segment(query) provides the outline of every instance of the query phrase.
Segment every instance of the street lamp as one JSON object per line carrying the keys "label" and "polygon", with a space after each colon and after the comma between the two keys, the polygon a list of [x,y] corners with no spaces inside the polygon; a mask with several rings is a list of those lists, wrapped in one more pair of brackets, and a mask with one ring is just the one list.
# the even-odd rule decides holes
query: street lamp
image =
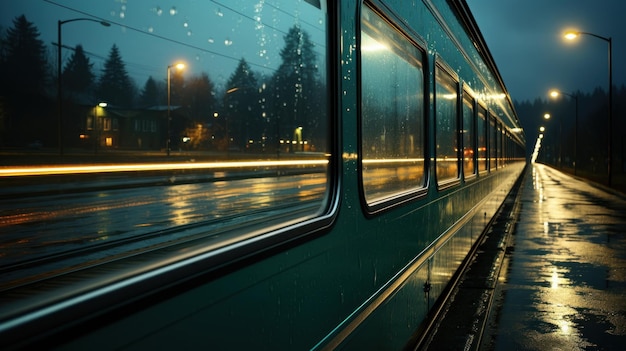
{"label": "street lamp", "polygon": [[612,118],[612,98],[613,94],[612,81],[612,37],[605,37],[591,33],[587,32],[575,31],[569,31],[564,34],[565,38],[569,40],[573,40],[582,35],[587,35],[606,41],[608,44],[608,64],[609,84],[609,88],[608,125],[608,162],[607,166],[608,170],[608,186],[612,186]]}
{"label": "street lamp", "polygon": [[560,95],[565,95],[575,100],[575,123],[574,144],[574,175],[578,174],[577,173],[577,147],[578,125],[578,95],[568,93],[557,90],[553,90],[549,93],[551,97],[556,98]]}
{"label": "street lamp", "polygon": [[95,106],[94,121],[94,154],[97,154],[98,148],[100,143],[100,139],[101,129],[103,128],[98,129],[98,107],[103,108],[107,107],[108,104],[105,102],[100,102]]}
{"label": "street lamp", "polygon": [[62,86],[62,25],[70,22],[81,21],[89,21],[99,23],[104,26],[108,28],[111,24],[109,22],[88,18],[73,18],[75,19],[63,20],[64,21],[58,20],[57,30],[58,38],[58,49],[57,82],[58,86],[57,87],[58,115],[58,136],[59,154],[63,156],[63,119]]}
{"label": "street lamp", "polygon": [[185,63],[178,63],[176,64],[168,65],[167,68],[167,131],[166,148],[166,152],[167,156],[170,156],[171,142],[171,68],[175,68],[181,70],[185,68]]}

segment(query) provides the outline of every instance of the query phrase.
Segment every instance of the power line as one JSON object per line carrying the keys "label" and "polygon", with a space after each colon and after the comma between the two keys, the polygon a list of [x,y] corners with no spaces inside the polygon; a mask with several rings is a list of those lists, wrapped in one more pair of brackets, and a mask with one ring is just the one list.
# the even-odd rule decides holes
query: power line
{"label": "power line", "polygon": [[[160,35],[146,31],[121,23],[109,20],[68,6],[57,3],[51,0],[43,0],[46,2],[51,4],[95,19],[119,26],[123,28],[166,41],[214,55],[238,62],[241,58],[238,58],[207,49],[194,45],[183,42]],[[259,64],[255,64],[253,61],[248,64],[264,69],[268,69],[274,72],[278,70]]]}

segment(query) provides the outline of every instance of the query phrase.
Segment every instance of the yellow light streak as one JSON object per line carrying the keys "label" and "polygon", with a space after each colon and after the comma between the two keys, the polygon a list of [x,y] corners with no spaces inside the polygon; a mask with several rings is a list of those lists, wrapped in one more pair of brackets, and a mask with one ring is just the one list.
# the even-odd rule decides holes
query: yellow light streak
{"label": "yellow light streak", "polygon": [[324,166],[328,164],[329,160],[284,160],[282,161],[249,161],[227,162],[193,163],[169,163],[147,164],[126,164],[104,165],[82,165],[78,166],[74,165],[24,167],[6,168],[0,169],[0,177],[33,176],[53,175],[76,174],[103,173],[125,172],[148,171],[181,170],[222,169],[240,169],[262,167],[310,166]]}
{"label": "yellow light streak", "polygon": [[364,164],[383,164],[396,163],[398,164],[407,163],[424,162],[424,158],[408,158],[404,159],[365,159],[361,162]]}

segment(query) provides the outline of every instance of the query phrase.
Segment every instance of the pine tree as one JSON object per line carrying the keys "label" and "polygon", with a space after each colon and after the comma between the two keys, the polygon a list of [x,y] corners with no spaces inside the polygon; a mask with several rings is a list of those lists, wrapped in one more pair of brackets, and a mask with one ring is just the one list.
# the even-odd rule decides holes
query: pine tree
{"label": "pine tree", "polygon": [[2,74],[2,87],[4,93],[31,94],[41,94],[44,90],[47,78],[47,63],[45,55],[46,51],[44,44],[39,38],[40,34],[36,27],[23,15],[13,20],[13,27],[8,29],[6,39],[3,44],[3,61],[0,65]]}
{"label": "pine tree", "polygon": [[135,88],[126,70],[124,62],[122,60],[118,47],[114,44],[111,49],[109,56],[104,66],[103,72],[100,78],[97,98],[110,104],[127,107],[132,106],[133,99]]}
{"label": "pine tree", "polygon": [[[275,123],[280,123],[276,128],[280,137],[291,141],[297,129],[306,135],[321,135],[320,118],[325,118],[323,112],[319,110],[319,104],[324,102],[319,90],[322,85],[317,78],[318,73],[313,43],[310,39],[309,34],[296,25],[291,28],[285,37],[285,46],[280,53],[282,63],[273,79],[274,103],[274,109],[278,114],[275,118]],[[304,135],[299,136],[306,139]]]}
{"label": "pine tree", "polygon": [[211,81],[206,73],[202,73],[200,76],[192,77],[188,82],[185,87],[183,99],[183,104],[190,109],[190,114],[199,119],[198,122],[205,121],[210,118],[212,118],[213,113],[215,110],[215,88],[213,82]]}
{"label": "pine tree", "polygon": [[82,45],[77,45],[72,56],[70,58],[63,71],[63,78],[64,92],[73,93],[84,98],[89,98],[95,82],[95,76],[93,72],[93,65],[85,54]]}
{"label": "pine tree", "polygon": [[141,104],[147,107],[151,106],[162,105],[164,100],[155,80],[150,76],[146,82],[140,96]]}
{"label": "pine tree", "polygon": [[242,58],[233,74],[230,77],[227,83],[227,91],[224,100],[224,104],[228,120],[230,137],[234,140],[236,146],[244,149],[247,145],[249,140],[259,139],[260,135],[263,131],[263,127],[259,125],[260,113],[258,86],[255,76],[246,60]]}

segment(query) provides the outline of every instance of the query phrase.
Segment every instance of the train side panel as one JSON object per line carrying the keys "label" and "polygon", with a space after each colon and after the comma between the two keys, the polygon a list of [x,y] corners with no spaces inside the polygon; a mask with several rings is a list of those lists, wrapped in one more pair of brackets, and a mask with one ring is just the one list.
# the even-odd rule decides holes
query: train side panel
{"label": "train side panel", "polygon": [[[401,349],[420,326],[502,202],[524,166],[523,159],[440,190],[435,177],[435,145],[430,134],[427,191],[413,200],[372,215],[365,214],[359,172],[359,135],[353,131],[359,122],[359,75],[357,38],[360,26],[354,19],[360,12],[360,1],[344,1],[337,6],[341,41],[335,62],[340,63],[336,78],[341,82],[334,94],[341,97],[335,112],[341,121],[342,156],[340,185],[342,201],[332,230],[282,250],[225,268],[221,273],[200,275],[189,282],[166,290],[150,303],[141,303],[127,316],[112,315],[111,322],[63,345],[63,349],[103,348],[193,348],[198,347],[240,349],[248,348],[277,349],[341,348],[350,349]],[[445,1],[417,3],[377,1],[370,5],[404,30],[406,36],[418,43],[425,43],[428,91],[434,91],[434,69],[439,59],[454,70],[459,80],[483,96],[496,94],[502,91],[492,73],[480,63],[481,58],[473,46],[459,50],[458,44],[471,42]],[[497,102],[485,101],[495,114],[510,114],[510,111],[498,111],[503,105]],[[426,113],[429,127],[435,126],[433,105],[429,102]],[[459,38],[450,38],[451,29]]]}

